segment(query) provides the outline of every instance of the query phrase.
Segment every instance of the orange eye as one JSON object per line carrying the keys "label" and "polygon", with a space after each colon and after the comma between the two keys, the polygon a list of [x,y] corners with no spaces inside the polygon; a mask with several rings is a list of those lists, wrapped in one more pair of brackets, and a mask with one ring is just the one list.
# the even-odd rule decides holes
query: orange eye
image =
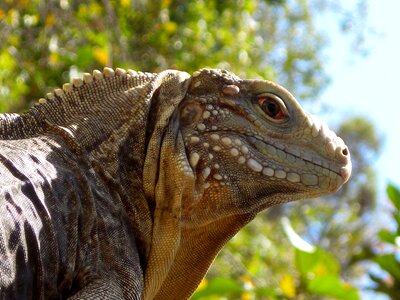
{"label": "orange eye", "polygon": [[270,117],[275,120],[280,120],[284,118],[285,118],[285,114],[281,107],[281,103],[275,98],[277,96],[271,95],[263,95],[258,98],[258,103],[261,109]]}

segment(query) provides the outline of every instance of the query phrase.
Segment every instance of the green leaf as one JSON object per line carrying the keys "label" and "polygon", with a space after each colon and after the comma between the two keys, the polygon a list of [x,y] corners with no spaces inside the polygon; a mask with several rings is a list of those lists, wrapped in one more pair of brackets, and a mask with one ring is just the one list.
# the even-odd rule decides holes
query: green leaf
{"label": "green leaf", "polygon": [[290,242],[294,247],[298,249],[306,252],[311,253],[315,251],[315,247],[304,240],[296,233],[292,226],[290,221],[287,217],[283,217],[282,219],[281,217],[281,223],[286,234]]}
{"label": "green leaf", "polygon": [[318,256],[317,252],[311,253],[310,253],[296,249],[295,254],[295,265],[297,270],[303,275],[307,275],[308,273],[312,272],[316,265],[318,260]]}
{"label": "green leaf", "polygon": [[386,229],[381,229],[377,234],[381,241],[396,245],[395,244],[395,239],[397,236],[397,234],[395,234]]}
{"label": "green leaf", "polygon": [[315,252],[311,253],[306,252],[296,249],[295,256],[295,264],[298,271],[303,275],[309,275],[310,273],[318,276],[330,274],[338,274],[340,270],[340,266],[334,257],[322,249],[318,247]]}
{"label": "green leaf", "polygon": [[393,185],[392,184],[388,184],[386,191],[389,198],[393,204],[396,208],[398,210],[400,210],[400,192],[398,188],[397,188]]}
{"label": "green leaf", "polygon": [[94,54],[92,47],[88,46],[83,46],[79,48],[76,50],[77,58],[75,64],[79,66],[80,67],[84,67],[89,63],[93,61],[93,52]]}
{"label": "green leaf", "polygon": [[278,299],[283,299],[284,297],[279,295],[279,293],[273,289],[271,288],[258,288],[254,290],[254,292],[257,298],[255,299],[258,299],[264,297],[272,297]]}
{"label": "green leaf", "polygon": [[400,265],[396,258],[395,258],[394,254],[385,254],[387,255],[382,255],[378,256],[373,259],[381,268],[390,274],[395,278],[400,281]]}
{"label": "green leaf", "polygon": [[398,213],[394,213],[393,216],[393,217],[396,222],[398,227],[397,230],[397,231],[400,236],[400,212],[396,212]]}
{"label": "green leaf", "polygon": [[313,279],[309,282],[308,287],[308,291],[311,293],[323,296],[332,297],[343,300],[356,300],[360,299],[357,290],[352,286],[341,281],[339,276],[335,275],[327,275],[325,276],[320,276]]}
{"label": "green leaf", "polygon": [[237,295],[245,291],[243,287],[237,282],[229,278],[223,277],[217,277],[208,282],[208,284],[204,288],[195,292],[191,298],[191,300],[202,299],[204,297],[215,296],[220,296]]}

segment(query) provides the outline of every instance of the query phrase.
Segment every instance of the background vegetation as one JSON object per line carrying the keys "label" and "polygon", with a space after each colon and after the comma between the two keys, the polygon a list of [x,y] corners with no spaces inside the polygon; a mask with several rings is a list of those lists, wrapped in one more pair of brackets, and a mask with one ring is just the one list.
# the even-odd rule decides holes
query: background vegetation
{"label": "background vegetation", "polygon": [[[333,17],[342,33],[350,36],[353,55],[359,55],[365,33],[366,0],[360,1],[351,9],[344,9],[338,1],[324,0],[209,0],[161,0],[157,1],[135,0],[89,0],[84,2],[69,0],[3,0],[0,4],[0,111],[23,111],[46,93],[82,72],[106,66],[130,68],[151,71],[174,68],[191,72],[206,66],[228,69],[243,77],[266,78],[277,81],[289,89],[302,101],[313,101],[329,82],[324,63],[326,59],[324,50],[329,41],[322,25],[324,16]],[[355,177],[338,193],[323,199],[287,204],[272,208],[261,214],[235,237],[223,250],[192,299],[360,299],[360,291],[371,289],[385,294],[393,299],[400,293],[400,271],[398,259],[394,254],[395,247],[400,244],[400,193],[394,186],[388,186],[388,196],[393,204],[392,220],[398,227],[391,231],[384,229],[378,230],[370,225],[375,216],[376,196],[374,170],[370,167],[372,159],[379,153],[381,139],[370,122],[358,115],[338,125],[337,130],[351,148]]]}

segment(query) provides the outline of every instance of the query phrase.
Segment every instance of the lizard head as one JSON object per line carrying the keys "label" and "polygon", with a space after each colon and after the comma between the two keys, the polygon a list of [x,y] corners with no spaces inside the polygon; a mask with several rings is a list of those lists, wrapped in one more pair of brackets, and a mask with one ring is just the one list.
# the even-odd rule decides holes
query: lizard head
{"label": "lizard head", "polygon": [[156,100],[150,121],[154,120],[148,145],[144,169],[144,187],[152,212],[153,220],[151,246],[145,277],[145,299],[187,299],[203,277],[219,250],[231,237],[260,211],[273,205],[293,200],[311,198],[335,192],[348,180],[351,172],[350,154],[343,141],[318,120],[305,112],[290,93],[273,82],[261,80],[243,80],[231,73],[221,70],[202,69],[192,75],[168,72],[160,77],[160,88],[154,96]]}
{"label": "lizard head", "polygon": [[344,142],[316,118],[305,112],[293,96],[281,86],[267,80],[243,80],[224,70],[204,69],[193,74],[185,99],[181,103],[179,108],[180,128],[184,141],[187,157],[195,177],[195,199],[183,203],[187,212],[186,217],[197,223],[206,220],[211,221],[213,217],[220,218],[224,215],[256,212],[276,204],[293,200],[311,198],[335,192],[348,180],[351,172],[351,164],[349,151]]}

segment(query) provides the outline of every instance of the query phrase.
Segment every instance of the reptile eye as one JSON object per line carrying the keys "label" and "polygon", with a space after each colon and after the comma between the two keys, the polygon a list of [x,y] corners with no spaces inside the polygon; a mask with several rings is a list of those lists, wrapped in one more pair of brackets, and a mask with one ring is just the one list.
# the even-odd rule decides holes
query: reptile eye
{"label": "reptile eye", "polygon": [[266,94],[268,95],[263,95],[259,96],[257,100],[260,107],[268,116],[274,120],[282,120],[286,115],[283,108],[284,106],[283,101],[276,96],[272,94]]}

